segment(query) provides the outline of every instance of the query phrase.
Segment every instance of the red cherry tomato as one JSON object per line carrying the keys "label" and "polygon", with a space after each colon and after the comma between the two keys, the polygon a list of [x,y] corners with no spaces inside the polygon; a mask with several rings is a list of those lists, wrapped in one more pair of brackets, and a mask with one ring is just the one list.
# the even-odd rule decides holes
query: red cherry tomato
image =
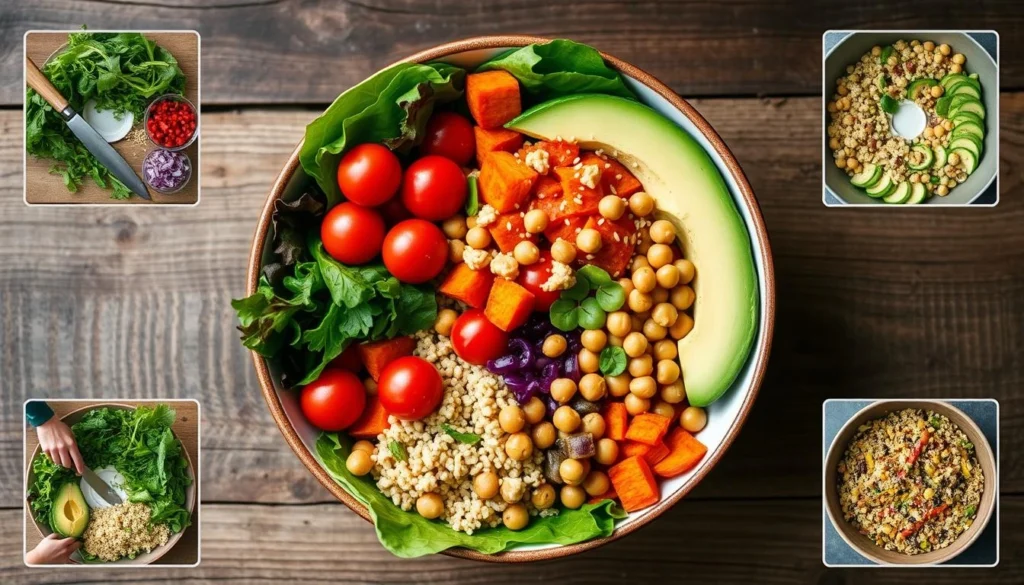
{"label": "red cherry tomato", "polygon": [[357,376],[349,371],[341,369],[325,369],[318,379],[302,389],[299,402],[304,415],[315,427],[325,431],[339,431],[345,429],[358,419],[363,412],[366,402],[365,388]]}
{"label": "red cherry tomato", "polygon": [[475,139],[472,124],[464,116],[451,112],[441,112],[433,114],[426,127],[425,136],[420,148],[422,153],[428,155],[439,155],[447,158],[462,166],[466,166],[471,161],[475,154]]}
{"label": "red cherry tomato", "polygon": [[521,266],[517,282],[529,291],[535,295],[534,311],[548,311],[553,303],[560,297],[561,291],[545,291],[541,287],[549,278],[551,274],[552,258],[549,251],[542,251],[538,262],[528,266]]}
{"label": "red cherry tomato", "polygon": [[402,176],[401,166],[396,155],[387,148],[379,144],[369,143],[356,146],[344,155],[339,164],[337,175],[339,187],[349,201],[365,206],[375,206],[383,203],[395,195],[400,185]]}
{"label": "red cherry tomato", "polygon": [[431,221],[442,221],[458,213],[463,207],[467,194],[467,180],[460,167],[453,161],[441,156],[428,155],[412,163],[406,171],[401,188],[401,198],[404,205],[414,216]]}
{"label": "red cherry tomato", "polygon": [[393,361],[384,368],[378,380],[378,397],[381,404],[388,413],[405,420],[419,420],[433,412],[441,402],[443,394],[442,379],[436,368],[429,362],[417,356],[404,356]]}
{"label": "red cherry tomato", "polygon": [[405,220],[413,217],[411,213],[406,209],[402,202],[400,197],[396,196],[376,208],[380,211],[385,221],[386,225],[393,226]]}
{"label": "red cherry tomato", "polygon": [[421,219],[409,219],[396,224],[387,234],[383,243],[383,261],[388,271],[402,282],[417,284],[428,281],[438,275],[444,267],[448,254],[448,243],[443,233],[436,225]]}
{"label": "red cherry tomato", "polygon": [[385,228],[384,222],[378,211],[352,203],[346,202],[337,205],[327,213],[321,226],[321,238],[328,255],[345,264],[355,265],[367,262],[376,256],[381,250]]}
{"label": "red cherry tomato", "polygon": [[482,309],[470,309],[456,319],[451,332],[451,340],[456,354],[465,361],[475,365],[485,365],[487,361],[501,356],[507,351],[508,341],[508,335],[487,319]]}

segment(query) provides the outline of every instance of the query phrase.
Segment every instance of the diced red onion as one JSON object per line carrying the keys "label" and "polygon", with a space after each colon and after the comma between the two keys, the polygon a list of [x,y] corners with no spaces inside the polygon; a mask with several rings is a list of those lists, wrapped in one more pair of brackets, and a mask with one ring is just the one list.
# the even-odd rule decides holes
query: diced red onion
{"label": "diced red onion", "polygon": [[142,166],[144,179],[153,189],[163,192],[169,192],[176,191],[184,186],[190,180],[192,169],[189,159],[183,152],[177,152],[160,149],[154,149],[145,158]]}

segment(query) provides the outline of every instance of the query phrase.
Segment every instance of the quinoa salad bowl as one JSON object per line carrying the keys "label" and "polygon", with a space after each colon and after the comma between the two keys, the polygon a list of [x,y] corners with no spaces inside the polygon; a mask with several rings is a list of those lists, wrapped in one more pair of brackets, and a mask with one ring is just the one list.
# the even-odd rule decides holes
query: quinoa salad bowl
{"label": "quinoa salad bowl", "polygon": [[939,401],[880,401],[866,407],[853,416],[841,429],[829,449],[825,466],[826,508],[830,519],[843,539],[861,555],[881,564],[912,565],[932,564],[948,561],[970,546],[984,530],[994,508],[998,481],[993,451],[977,424],[963,412],[952,405]]}
{"label": "quinoa salad bowl", "polygon": [[913,31],[826,33],[826,45],[831,35],[847,34],[826,53],[824,73],[824,154],[826,191],[846,204],[969,204],[983,194],[996,179],[998,164],[998,72],[995,60],[975,38],[965,33]]}
{"label": "quinoa salad bowl", "polygon": [[333,495],[375,526],[381,544],[398,557],[438,553],[495,562],[527,562],[576,554],[628,534],[660,515],[698,484],[733,442],[756,397],[767,362],[774,321],[774,278],[768,239],[756,200],[737,162],[717,134],[692,107],[647,73],[583,44],[523,36],[472,38],[435,47],[386,68],[346,93],[312,124],[270,191],[253,240],[245,298],[234,300],[244,344],[252,351],[260,387],[277,425],[300,460]]}
{"label": "quinoa salad bowl", "polygon": [[[72,470],[53,464],[37,445],[32,454],[26,474],[27,508],[32,511],[32,522],[43,538],[52,533],[82,539],[82,547],[71,556],[72,563],[115,565],[146,565],[157,561],[175,546],[193,520],[197,497],[195,468],[186,448],[171,428],[176,416],[174,410],[165,404],[137,405],[102,403],[73,410],[60,419],[72,429],[85,463],[122,498],[123,504],[111,505]],[[59,525],[56,519],[58,509],[75,519],[76,526]],[[132,453],[121,458],[119,453]]]}

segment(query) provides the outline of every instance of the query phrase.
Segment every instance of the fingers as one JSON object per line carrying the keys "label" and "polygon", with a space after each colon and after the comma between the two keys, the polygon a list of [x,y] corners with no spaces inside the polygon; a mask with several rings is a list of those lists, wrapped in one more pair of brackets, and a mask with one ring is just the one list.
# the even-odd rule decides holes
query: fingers
{"label": "fingers", "polygon": [[66,446],[62,446],[57,449],[56,453],[59,459],[58,463],[62,466],[66,468],[70,468],[73,462]]}
{"label": "fingers", "polygon": [[83,475],[85,468],[84,461],[77,445],[77,444],[72,443],[69,448],[69,453],[73,462],[74,468],[78,475]]}
{"label": "fingers", "polygon": [[74,538],[65,538],[61,544],[65,552],[69,555],[80,548],[82,545],[82,541]]}

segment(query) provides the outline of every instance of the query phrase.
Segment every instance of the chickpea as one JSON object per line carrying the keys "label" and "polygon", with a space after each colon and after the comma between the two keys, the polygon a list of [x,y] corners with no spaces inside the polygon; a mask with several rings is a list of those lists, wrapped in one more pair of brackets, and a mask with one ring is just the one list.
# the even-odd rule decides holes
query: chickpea
{"label": "chickpea", "polygon": [[631,327],[629,314],[624,311],[615,311],[607,315],[606,322],[606,327],[611,335],[621,337],[625,337],[630,333]]}
{"label": "chickpea", "polygon": [[654,269],[649,266],[644,266],[634,271],[631,278],[634,288],[641,293],[649,293],[654,290],[657,285],[656,274]]}
{"label": "chickpea", "polygon": [[554,487],[550,484],[545,483],[534,490],[531,497],[531,502],[536,509],[541,510],[550,508],[554,504],[556,497],[556,493]]}
{"label": "chickpea", "polygon": [[618,279],[618,283],[623,289],[623,294],[627,297],[635,288],[632,281],[630,277],[623,277]]}
{"label": "chickpea", "polygon": [[655,203],[653,198],[645,192],[641,191],[633,194],[629,199],[629,207],[632,212],[639,217],[643,217],[648,215],[653,211]]}
{"label": "chickpea", "polygon": [[706,426],[707,420],[706,412],[702,408],[694,406],[689,406],[680,414],[680,423],[684,430],[692,433],[696,433],[700,431]]}
{"label": "chickpea", "polygon": [[608,335],[608,346],[622,347],[623,341],[623,337],[618,336],[614,335]]}
{"label": "chickpea", "polygon": [[676,307],[670,303],[664,302],[658,304],[652,309],[651,318],[654,322],[664,327],[671,327],[676,321],[678,317],[678,311]]}
{"label": "chickpea", "polygon": [[631,395],[644,399],[649,399],[654,397],[659,392],[654,377],[648,376],[634,377],[629,386]]}
{"label": "chickpea", "polygon": [[881,52],[881,47],[879,46],[873,46],[871,50],[871,54],[876,57],[880,56]]}
{"label": "chickpea", "polygon": [[597,401],[604,397],[606,390],[606,383],[603,376],[597,373],[587,373],[581,379],[579,383],[579,392],[585,399],[593,402]]}
{"label": "chickpea", "polygon": [[585,348],[580,350],[578,357],[578,363],[581,371],[586,374],[596,372],[600,369],[600,361],[598,353],[595,353]]}
{"label": "chickpea", "polygon": [[448,244],[449,254],[449,259],[453,264],[457,264],[463,262],[463,256],[466,245],[464,241],[460,240],[449,240]]}
{"label": "chickpea", "polygon": [[538,397],[534,396],[524,405],[522,407],[527,422],[532,425],[536,425],[544,419],[546,412],[546,408],[542,400]]}
{"label": "chickpea", "polygon": [[531,435],[534,445],[539,449],[547,449],[553,445],[557,438],[557,431],[551,422],[545,421],[534,425],[531,431]]}
{"label": "chickpea", "polygon": [[578,509],[586,502],[586,492],[579,486],[566,485],[561,488],[560,493],[560,502],[568,509]]}
{"label": "chickpea", "polygon": [[628,413],[633,416],[647,412],[650,408],[650,400],[648,399],[642,398],[631,392],[624,399],[624,403]]}
{"label": "chickpea", "polygon": [[944,196],[948,195],[949,191],[949,188],[945,185],[940,185],[936,190],[936,194],[940,196]]}
{"label": "chickpea", "polygon": [[926,184],[930,183],[931,176],[927,173],[923,173],[920,178],[921,182]]}
{"label": "chickpea", "polygon": [[676,230],[672,223],[667,220],[656,220],[650,226],[649,231],[651,238],[655,243],[664,244],[671,244],[674,240],[676,236]]}
{"label": "chickpea", "polygon": [[951,64],[950,69],[951,73],[961,73],[962,71],[962,66],[958,64]]}
{"label": "chickpea", "polygon": [[832,137],[829,141],[829,146],[831,150],[837,150],[840,148],[840,144],[838,138],[836,137]]}
{"label": "chickpea", "polygon": [[520,265],[527,266],[538,262],[540,258],[540,251],[536,244],[528,240],[524,240],[517,243],[513,250],[513,256]]}
{"label": "chickpea", "polygon": [[629,388],[630,376],[625,373],[613,376],[605,376],[606,387],[608,394],[614,397],[622,397],[629,393]]}
{"label": "chickpea", "polygon": [[837,90],[838,94],[842,96],[846,96],[849,92],[848,88],[844,85],[840,85]]}
{"label": "chickpea", "polygon": [[453,325],[458,316],[454,310],[450,309],[441,309],[438,313],[434,326],[435,331],[439,334],[446,337],[450,336]]}
{"label": "chickpea", "polygon": [[655,320],[648,318],[643,324],[641,331],[650,342],[656,342],[664,339],[668,334],[668,330],[654,321]]}
{"label": "chickpea", "polygon": [[941,125],[938,125],[933,128],[934,135],[938,138],[941,138],[946,132],[945,128]]}
{"label": "chickpea", "polygon": [[533,444],[529,434],[522,432],[517,432],[510,435],[505,443],[505,450],[507,455],[512,459],[516,461],[523,461],[529,458],[533,453]]}
{"label": "chickpea", "polygon": [[461,215],[456,215],[442,222],[442,232],[450,239],[461,239],[466,236],[468,229],[466,225],[465,217]]}
{"label": "chickpea", "polygon": [[618,457],[619,449],[618,442],[610,438],[602,438],[596,441],[594,460],[601,465],[610,465],[614,463]]}
{"label": "chickpea", "polygon": [[444,510],[444,503],[440,495],[433,493],[427,493],[420,496],[416,502],[416,508],[418,513],[423,517],[429,519],[434,519],[440,517]]}
{"label": "chickpea", "polygon": [[634,289],[627,298],[627,307],[636,313],[641,313],[650,310],[654,303],[650,295]]}
{"label": "chickpea", "polygon": [[489,231],[485,228],[479,226],[469,229],[466,235],[466,242],[471,248],[478,249],[483,249],[489,246],[491,242],[491,237]]}
{"label": "chickpea", "polygon": [[678,311],[682,311],[688,309],[692,306],[695,299],[695,291],[689,285],[681,285],[672,289],[669,299],[671,303]]}
{"label": "chickpea", "polygon": [[610,484],[609,477],[602,471],[596,470],[589,473],[583,482],[582,486],[589,496],[595,497],[602,495],[608,492],[610,488]]}
{"label": "chickpea", "polygon": [[590,413],[583,417],[582,422],[582,432],[590,433],[595,441],[596,441],[603,437],[606,431],[606,423],[602,415],[599,413],[593,412],[595,413]]}
{"label": "chickpea", "polygon": [[945,55],[949,55],[951,51],[951,50],[948,44],[942,44],[938,47],[940,54]]}
{"label": "chickpea", "polygon": [[910,175],[910,182],[913,183],[917,183],[921,182],[920,176],[918,173],[914,173]]}
{"label": "chickpea", "polygon": [[552,259],[563,264],[570,264],[576,259],[576,247],[571,243],[559,237],[551,246],[551,251]]}
{"label": "chickpea", "polygon": [[672,360],[676,358],[678,354],[677,343],[671,340],[661,340],[654,344],[652,355],[655,360]]}
{"label": "chickpea", "polygon": [[835,114],[838,109],[836,103],[837,102],[831,101],[827,103],[827,111],[830,113]]}
{"label": "chickpea", "polygon": [[378,389],[377,382],[371,378],[366,378],[363,382],[364,387],[368,395],[375,395],[378,393]]}
{"label": "chickpea", "polygon": [[549,391],[552,398],[559,403],[565,403],[572,399],[577,390],[577,383],[570,378],[556,378],[551,384]]}
{"label": "chickpea", "polygon": [[671,419],[675,418],[675,408],[670,404],[662,400],[656,400],[652,405],[649,412]]}
{"label": "chickpea", "polygon": [[517,531],[526,527],[529,521],[529,514],[526,507],[520,503],[515,503],[508,506],[502,514],[502,521],[505,527],[513,531]]}
{"label": "chickpea", "polygon": [[681,276],[678,268],[673,264],[667,264],[657,269],[656,276],[657,284],[665,289],[672,289],[678,284]]}
{"label": "chickpea", "polygon": [[692,329],[694,324],[693,319],[688,313],[679,313],[678,317],[673,325],[669,327],[669,335],[676,340],[684,338]]}
{"label": "chickpea", "polygon": [[631,358],[628,363],[627,370],[629,374],[635,378],[642,376],[649,376],[654,372],[653,359],[651,355],[645,353],[637,357]]}
{"label": "chickpea", "polygon": [[607,344],[607,334],[602,330],[596,329],[598,330],[585,330],[581,335],[581,343],[583,347],[593,352],[598,353],[602,351]]}
{"label": "chickpea", "polygon": [[475,477],[472,484],[473,490],[481,499],[487,500],[492,498],[499,493],[499,479],[496,473],[488,471],[480,474]]}
{"label": "chickpea", "polygon": [[575,459],[567,458],[562,461],[559,466],[559,475],[565,484],[574,486],[582,483],[585,477],[585,469],[583,463]]}
{"label": "chickpea", "polygon": [[567,341],[564,336],[557,334],[552,334],[545,338],[541,348],[542,352],[546,357],[553,358],[560,356],[567,350]]}
{"label": "chickpea", "polygon": [[670,404],[679,404],[686,398],[685,389],[682,379],[677,379],[676,381],[664,386],[660,387],[660,395],[661,399]]}
{"label": "chickpea", "polygon": [[354,443],[352,447],[352,451],[363,451],[372,456],[375,450],[374,444],[367,440],[359,440]]}
{"label": "chickpea", "polygon": [[552,419],[554,426],[559,430],[568,433],[574,432],[579,426],[581,422],[581,418],[578,412],[568,406],[562,405],[554,413]]}
{"label": "chickpea", "polygon": [[846,161],[845,157],[839,157],[835,159],[835,163],[838,168],[843,169],[846,167]]}
{"label": "chickpea", "polygon": [[849,158],[847,159],[847,163],[846,165],[848,169],[852,170],[856,168],[860,163],[859,162],[856,158]]}
{"label": "chickpea", "polygon": [[374,465],[369,454],[366,450],[361,449],[359,450],[352,450],[349,454],[346,460],[346,467],[351,473],[357,476],[362,476],[368,474]]}
{"label": "chickpea", "polygon": [[932,52],[935,48],[935,46],[934,42],[930,41],[924,41],[923,46],[924,50],[928,52]]}
{"label": "chickpea", "polygon": [[689,260],[681,258],[672,263],[680,271],[680,284],[689,284],[693,279],[695,275],[695,265]]}
{"label": "chickpea", "polygon": [[643,313],[638,313],[631,316],[631,331],[638,332],[642,332],[643,326],[646,320],[646,315],[650,315],[648,311]]}
{"label": "chickpea", "polygon": [[584,228],[576,237],[576,247],[580,250],[589,254],[593,254],[599,251],[602,247],[602,243],[600,234],[596,229],[590,228]]}
{"label": "chickpea", "polygon": [[935,53],[933,56],[933,62],[936,64],[941,64],[945,60],[945,56],[941,53]]}
{"label": "chickpea", "polygon": [[953,152],[948,155],[947,163],[954,166],[958,165],[960,161],[960,157],[958,153]]}
{"label": "chickpea", "polygon": [[549,226],[549,219],[547,213],[540,209],[534,209],[529,211],[528,211],[524,217],[524,226],[527,232],[533,234],[542,232]]}
{"label": "chickpea", "polygon": [[651,267],[656,270],[672,262],[673,260],[673,253],[671,248],[665,244],[656,243],[650,247],[647,253],[647,257]]}
{"label": "chickpea", "polygon": [[598,210],[600,215],[612,221],[620,219],[625,212],[626,206],[626,201],[617,195],[605,195],[599,202]]}
{"label": "chickpea", "polygon": [[663,385],[667,385],[672,383],[679,379],[681,372],[680,367],[676,361],[672,360],[661,360],[657,362],[656,371],[656,379],[659,384]]}
{"label": "chickpea", "polygon": [[638,357],[644,354],[648,345],[648,340],[644,337],[642,333],[636,332],[631,332],[624,339],[623,347],[628,357]]}
{"label": "chickpea", "polygon": [[477,227],[477,220],[476,216],[468,216],[466,219],[467,228],[470,229]]}
{"label": "chickpea", "polygon": [[938,98],[942,96],[944,92],[944,88],[940,85],[936,85],[930,88],[930,93],[933,98]]}
{"label": "chickpea", "polygon": [[511,404],[502,408],[499,413],[499,424],[503,431],[507,433],[517,433],[523,429],[527,422],[525,412],[517,405]]}

